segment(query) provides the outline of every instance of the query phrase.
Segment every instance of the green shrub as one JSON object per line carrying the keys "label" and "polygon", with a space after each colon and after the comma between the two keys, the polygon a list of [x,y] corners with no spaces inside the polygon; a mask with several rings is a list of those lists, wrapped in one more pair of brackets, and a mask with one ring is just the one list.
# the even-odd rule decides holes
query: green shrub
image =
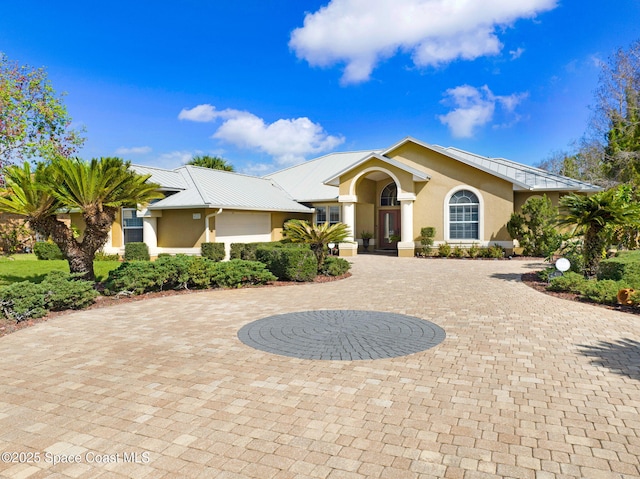
{"label": "green shrub", "polygon": [[318,272],[318,266],[315,254],[309,248],[291,247],[282,247],[266,246],[264,245],[257,248],[256,254],[257,260],[265,264],[268,270],[281,280],[296,281],[302,282],[307,281],[312,281],[316,276]]}
{"label": "green shrub", "polygon": [[321,273],[327,276],[339,276],[344,274],[348,272],[351,267],[351,263],[342,258],[332,256],[326,258],[322,268]]}
{"label": "green shrub", "polygon": [[[564,292],[581,293],[588,280],[583,275],[573,272],[567,272],[563,275],[551,279],[547,289],[551,291]],[[552,270],[551,272],[555,271],[555,268],[547,268]]]}
{"label": "green shrub", "polygon": [[562,236],[556,229],[556,219],[558,215],[558,210],[547,196],[543,194],[542,198],[529,198],[522,207],[520,212],[514,212],[506,226],[511,237],[517,239],[525,255],[548,257],[560,247],[562,242]]}
{"label": "green shrub", "polygon": [[445,258],[449,257],[451,254],[451,247],[448,243],[444,242],[445,243],[441,243],[438,247],[438,255]]}
{"label": "green shrub", "polygon": [[44,289],[40,284],[36,284],[28,281],[14,283],[0,289],[0,305],[3,314],[6,318],[19,322],[33,318],[37,318],[45,316],[48,312],[45,305],[45,298]]}
{"label": "green shrub", "polygon": [[164,284],[165,276],[158,268],[154,267],[155,263],[147,261],[130,261],[122,263],[116,270],[110,271],[107,279],[104,284],[105,290],[105,294],[111,295],[123,292],[127,292],[133,294],[141,294],[152,291],[159,291]]}
{"label": "green shrub", "polygon": [[153,264],[155,271],[155,276],[160,283],[160,289],[188,289],[188,285],[190,278],[190,267],[195,258],[182,254],[178,255],[158,258]]}
{"label": "green shrub", "polygon": [[556,267],[551,266],[547,267],[543,270],[537,272],[537,275],[540,280],[545,282],[549,282],[551,278],[551,274],[557,271]]}
{"label": "green shrub", "polygon": [[453,249],[452,253],[451,251],[451,256],[455,258],[463,258],[466,256],[466,252],[465,251],[462,247],[458,246],[455,246]]}
{"label": "green shrub", "polygon": [[172,254],[168,253],[159,253],[157,256],[157,258],[169,257],[173,256]]}
{"label": "green shrub", "polygon": [[222,261],[225,256],[225,243],[201,243],[201,253],[202,257],[206,258],[213,261]]}
{"label": "green shrub", "polygon": [[600,280],[605,280],[624,281],[629,284],[631,288],[640,288],[640,258],[634,254],[624,254],[600,262],[597,278]]}
{"label": "green shrub", "polygon": [[246,244],[242,243],[231,243],[230,248],[230,259],[243,259],[242,255],[245,249]]}
{"label": "green shrub", "polygon": [[603,280],[590,280],[585,283],[580,292],[585,298],[595,302],[607,304],[617,304],[617,294],[619,290],[629,286],[623,281]]}
{"label": "green shrub", "polygon": [[63,255],[57,244],[50,242],[36,242],[33,249],[36,256],[38,260],[60,260],[65,259]]}
{"label": "green shrub", "polygon": [[97,261],[119,261],[120,258],[118,254],[108,254],[102,251],[98,251],[95,255],[94,260]]}
{"label": "green shrub", "polygon": [[266,284],[266,283],[277,279],[266,267],[264,263],[258,262],[235,259],[227,262],[221,262],[213,263],[210,268],[211,274],[211,284],[216,286],[229,288],[250,285]]}
{"label": "green shrub", "polygon": [[470,258],[477,258],[481,253],[481,248],[475,243],[474,243],[468,248],[467,253]]}
{"label": "green shrub", "polygon": [[150,257],[148,247],[145,243],[141,242],[131,242],[125,244],[125,248],[124,261],[146,261],[150,260]]}
{"label": "green shrub", "polygon": [[98,293],[94,288],[94,282],[78,279],[74,275],[61,271],[51,271],[40,284],[43,289],[45,303],[45,307],[51,311],[60,311],[70,309],[82,309],[94,303]]}
{"label": "green shrub", "polygon": [[505,249],[499,245],[498,244],[494,244],[487,249],[487,254],[489,258],[503,258],[505,255]]}

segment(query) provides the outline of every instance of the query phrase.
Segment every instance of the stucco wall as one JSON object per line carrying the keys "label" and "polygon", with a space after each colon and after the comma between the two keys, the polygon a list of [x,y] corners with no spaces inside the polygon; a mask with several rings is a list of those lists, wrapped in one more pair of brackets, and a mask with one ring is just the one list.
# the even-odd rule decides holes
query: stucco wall
{"label": "stucco wall", "polygon": [[414,233],[417,239],[421,227],[432,226],[436,228],[436,241],[444,241],[446,228],[444,214],[445,208],[444,202],[448,193],[454,188],[464,185],[472,186],[481,192],[484,205],[484,215],[481,220],[484,224],[484,236],[480,241],[511,241],[505,227],[513,210],[513,189],[511,183],[438,153],[409,142],[387,155],[427,173],[432,177],[427,183],[416,183],[416,200],[414,206]]}
{"label": "stucco wall", "polygon": [[309,221],[312,221],[312,214],[297,213],[293,213],[273,212],[271,215],[271,227],[272,225],[271,240],[274,241],[278,241],[282,239],[282,234],[284,223],[291,219],[297,219]]}
{"label": "stucco wall", "polygon": [[[205,240],[205,222],[204,218],[209,210],[201,209],[180,209],[178,210],[163,210],[162,217],[157,218],[157,225],[158,247],[188,248],[197,247]],[[215,217],[210,218],[210,228],[211,232],[209,240],[211,242],[215,241]],[[199,214],[201,218],[197,219],[192,218],[194,214]]]}

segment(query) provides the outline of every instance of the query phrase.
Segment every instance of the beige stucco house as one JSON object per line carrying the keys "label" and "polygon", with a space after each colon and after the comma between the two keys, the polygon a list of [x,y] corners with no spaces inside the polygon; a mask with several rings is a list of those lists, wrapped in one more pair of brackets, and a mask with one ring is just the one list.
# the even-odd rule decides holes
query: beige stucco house
{"label": "beige stucco house", "polygon": [[519,210],[526,200],[532,196],[546,194],[556,205],[560,196],[572,192],[592,193],[601,189],[593,185],[500,158],[488,158],[457,149],[427,144],[413,138],[406,138],[385,150],[333,153],[261,178],[191,166],[170,170],[141,166],[132,166],[137,172],[151,175],[151,181],[159,183],[166,197],[142,210],[123,209],[113,227],[105,251],[122,253],[126,241],[145,241],[153,256],[161,252],[199,254],[201,242],[224,242],[228,251],[232,242],[274,241],[280,239],[283,225],[288,219],[299,218],[321,223],[342,221],[350,227],[353,236],[339,247],[341,256],[357,255],[361,232],[372,232],[375,249],[398,249],[398,256],[413,256],[419,244],[420,229],[428,225],[436,228],[436,244],[444,242],[462,246],[499,244],[509,251],[515,246],[505,227],[512,213]]}

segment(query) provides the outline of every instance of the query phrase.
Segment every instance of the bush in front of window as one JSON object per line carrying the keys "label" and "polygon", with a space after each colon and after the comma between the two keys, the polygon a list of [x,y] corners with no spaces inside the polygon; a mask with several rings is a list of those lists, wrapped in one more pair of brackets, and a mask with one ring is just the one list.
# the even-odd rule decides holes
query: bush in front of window
{"label": "bush in front of window", "polygon": [[455,258],[464,258],[466,255],[466,250],[459,246],[455,246],[451,252],[451,256]]}
{"label": "bush in front of window", "polygon": [[36,242],[34,245],[34,252],[38,260],[60,260],[65,259],[59,247],[55,243],[49,242]]}
{"label": "bush in front of window", "polygon": [[140,242],[131,242],[125,244],[125,248],[124,261],[146,261],[150,260],[149,250],[146,243]]}
{"label": "bush in front of window", "polygon": [[214,261],[222,261],[225,256],[225,243],[215,243],[210,242],[206,243],[201,243],[201,256]]}
{"label": "bush in front of window", "polygon": [[268,270],[272,272],[278,279],[288,281],[295,281],[300,282],[311,281],[317,276],[318,270],[318,264],[316,256],[309,248],[291,247],[277,247],[264,245],[258,247],[256,252],[257,260],[265,264]]}
{"label": "bush in front of window", "polygon": [[438,256],[441,257],[446,258],[450,256],[452,251],[451,246],[446,242],[439,244],[438,247]]}

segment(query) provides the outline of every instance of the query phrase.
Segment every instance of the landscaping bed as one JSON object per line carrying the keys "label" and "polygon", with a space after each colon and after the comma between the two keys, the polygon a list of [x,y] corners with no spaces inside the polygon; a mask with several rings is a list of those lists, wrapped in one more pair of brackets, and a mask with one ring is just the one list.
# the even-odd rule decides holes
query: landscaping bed
{"label": "landscaping bed", "polygon": [[548,283],[540,279],[537,272],[529,272],[523,274],[521,277],[522,282],[528,286],[542,293],[559,298],[572,301],[576,301],[593,305],[608,309],[634,314],[640,314],[640,306],[613,305],[600,303],[583,298],[580,294],[568,292],[561,292],[551,291],[547,289]]}
{"label": "landscaping bed", "polygon": [[[95,303],[84,309],[85,311],[94,309],[107,307],[132,302],[173,296],[193,294],[216,291],[212,289],[183,289],[179,290],[170,290],[134,295],[106,296],[101,295],[97,297]],[[41,318],[25,320],[17,323],[0,315],[0,338],[22,329],[53,319],[57,317],[75,312],[74,310],[64,310],[66,311],[51,312]],[[244,286],[247,288],[260,288],[277,287],[301,285],[312,283],[324,283],[336,281],[348,278],[353,274],[347,273],[337,276],[318,275],[313,281],[309,282],[281,281],[273,281],[263,285]]]}

